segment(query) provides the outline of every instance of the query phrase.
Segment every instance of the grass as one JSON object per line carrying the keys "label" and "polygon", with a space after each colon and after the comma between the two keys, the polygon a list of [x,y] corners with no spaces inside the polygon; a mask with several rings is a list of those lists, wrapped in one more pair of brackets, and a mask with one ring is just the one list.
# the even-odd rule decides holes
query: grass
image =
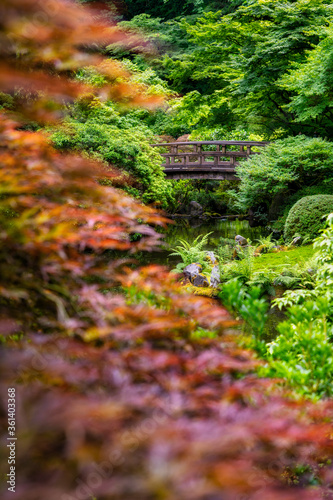
{"label": "grass", "polygon": [[235,278],[246,284],[253,286],[259,286],[270,295],[275,295],[275,286],[277,285],[286,289],[293,289],[302,286],[310,287],[312,282],[311,274],[308,273],[308,269],[317,267],[314,261],[315,251],[311,245],[301,247],[294,247],[278,253],[273,253],[261,254],[255,258],[250,248],[242,260],[235,260],[221,266],[221,282],[227,282]]}
{"label": "grass", "polygon": [[275,253],[262,254],[254,259],[253,264],[253,273],[267,268],[274,271],[279,272],[283,267],[290,266],[297,266],[308,261],[313,258],[313,257],[316,252],[311,245],[304,246],[292,248],[283,252]]}

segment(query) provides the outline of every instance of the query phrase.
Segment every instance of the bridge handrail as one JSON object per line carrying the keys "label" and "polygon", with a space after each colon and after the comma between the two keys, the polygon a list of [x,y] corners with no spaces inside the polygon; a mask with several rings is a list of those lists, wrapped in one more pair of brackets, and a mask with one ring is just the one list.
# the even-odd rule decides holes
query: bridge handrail
{"label": "bridge handrail", "polygon": [[[236,174],[236,169],[239,159],[248,158],[252,155],[257,155],[261,152],[251,150],[253,148],[266,146],[269,143],[265,141],[188,141],[153,144],[151,146],[165,149],[159,152],[164,161],[162,165],[167,176],[174,178],[203,178],[230,179],[234,179]],[[211,148],[206,149],[209,146],[216,146]]]}
{"label": "bridge handrail", "polygon": [[267,141],[223,141],[218,140],[214,141],[197,141],[175,142],[151,144],[152,147],[161,147],[176,146],[199,145],[229,145],[252,146],[264,146],[270,143]]}

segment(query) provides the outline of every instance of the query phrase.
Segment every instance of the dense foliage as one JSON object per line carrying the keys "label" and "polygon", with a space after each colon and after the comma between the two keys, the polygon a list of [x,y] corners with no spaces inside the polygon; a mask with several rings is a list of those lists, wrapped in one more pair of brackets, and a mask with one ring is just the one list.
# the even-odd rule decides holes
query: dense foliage
{"label": "dense foliage", "polygon": [[[252,206],[263,205],[267,210],[277,196],[280,213],[288,202],[288,196],[295,194],[299,197],[304,196],[304,191],[310,186],[320,186],[319,193],[326,189],[331,190],[333,179],[333,144],[320,138],[310,138],[302,135],[274,141],[263,149],[260,155],[252,157],[238,166],[236,170],[241,182],[237,196],[237,203],[242,209],[247,209]],[[293,202],[297,201],[294,196]]]}
{"label": "dense foliage", "polygon": [[[169,95],[168,106],[153,113],[144,122],[155,133],[178,137],[185,133],[200,139],[269,139],[288,138],[280,155],[284,158],[274,186],[266,187],[266,169],[256,171],[257,183],[253,188],[251,178],[246,176],[242,177],[239,205],[243,210],[262,204],[247,192],[254,188],[265,201],[260,211],[268,211],[267,205],[281,185],[284,192],[285,210],[284,220],[291,205],[304,195],[330,193],[331,168],[329,164],[330,144],[311,143],[311,137],[321,136],[329,141],[333,130],[332,114],[330,110],[330,98],[332,91],[331,70],[332,6],[323,0],[289,1],[269,1],[201,2],[187,3],[163,2],[149,3],[127,2],[127,20],[121,24],[133,34],[138,29],[158,50],[145,59],[139,54],[122,53],[109,46],[110,53],[120,58],[130,58],[137,67],[153,70],[177,95]],[[308,168],[304,179],[300,173],[298,159],[288,157],[292,150],[308,164],[314,161],[314,175],[319,174],[318,179],[312,178]],[[310,186],[313,192],[303,192],[289,202],[287,198]],[[308,137],[308,142],[304,139],[302,148],[298,133]],[[281,214],[268,214],[272,220]],[[322,159],[328,167],[327,171],[321,164]],[[294,178],[295,168],[301,177]],[[300,143],[292,143],[294,137]],[[264,188],[261,196],[261,184]]]}
{"label": "dense foliage", "polygon": [[146,13],[153,16],[156,15],[163,17],[164,19],[168,19],[185,15],[194,15],[202,13],[204,10],[225,8],[229,8],[242,2],[233,0],[229,1],[225,0],[213,0],[209,1],[199,0],[175,0],[126,0],[125,4],[126,8],[124,9],[126,15],[131,17],[142,13]]}
{"label": "dense foliage", "polygon": [[[248,192],[253,188],[265,201],[260,211],[268,211],[268,203],[281,185],[284,192],[285,210],[282,225],[287,214],[287,209],[302,196],[313,194],[330,194],[331,168],[329,164],[330,144],[311,142],[311,137],[331,137],[333,129],[332,114],[330,110],[330,96],[332,92],[331,70],[332,6],[324,0],[266,1],[200,2],[133,2],[129,0],[125,2],[125,20],[121,24],[132,36],[135,54],[114,44],[108,46],[108,53],[122,60],[131,60],[132,68],[140,72],[152,72],[163,84],[168,93],[167,106],[140,119],[155,134],[178,137],[186,133],[197,139],[232,139],[275,140],[285,136],[287,142],[282,144],[280,172],[263,170],[254,173],[257,181],[253,187],[251,177],[241,176],[241,192],[238,205],[245,211],[251,206],[257,208],[262,202]],[[141,51],[144,44],[137,39],[138,30],[157,50],[150,50],[149,57],[144,59]],[[307,163],[305,178],[300,173],[302,166],[297,160],[289,157],[292,151]],[[277,174],[275,186],[266,186],[266,172],[269,176]],[[299,133],[309,137],[308,142],[291,142]],[[287,198],[310,186],[313,192],[303,192],[289,202]],[[212,211],[215,201],[205,200],[205,206]],[[164,205],[173,212],[174,199]],[[276,211],[268,217],[274,219],[283,214]],[[307,167],[314,161],[313,178]],[[294,178],[294,169],[300,177]],[[323,159],[328,169],[321,165]]]}
{"label": "dense foliage", "polygon": [[332,77],[331,73],[332,69],[333,39],[332,26],[328,25],[324,31],[324,36],[322,41],[309,54],[306,62],[284,76],[281,82],[281,87],[293,93],[287,108],[296,115],[296,122],[310,121],[316,124],[317,129],[322,133],[327,133],[331,136],[333,131],[332,124],[331,96],[332,90]]}
{"label": "dense foliage", "polygon": [[122,115],[115,105],[109,102],[104,104],[91,96],[78,102],[72,110],[70,119],[65,122],[62,128],[55,131],[52,137],[54,145],[58,148],[64,150],[85,151],[92,157],[101,159],[109,165],[118,167],[124,172],[131,174],[132,178],[124,179],[124,185],[130,193],[139,196],[146,203],[159,203],[167,206],[171,204],[171,183],[166,181],[161,165],[161,155],[149,145],[156,141],[151,131],[139,121],[139,117],[135,116],[135,112]]}
{"label": "dense foliage", "polygon": [[[1,423],[5,432],[1,449],[1,477],[7,475],[7,387],[16,387],[17,415],[16,485],[15,498],[25,500],[151,498],[178,499],[236,498],[285,500],[296,496],[309,500],[331,497],[333,443],[331,436],[332,402],[314,404],[293,400],[273,382],[256,378],[253,373],[258,364],[251,352],[237,347],[228,329],[235,324],[224,308],[182,292],[165,270],[154,266],[140,269],[127,260],[137,249],[152,250],[159,238],[152,226],[166,222],[160,215],[124,195],[123,191],[97,182],[102,176],[117,182],[103,163],[55,151],[42,133],[22,129],[22,122],[12,120],[7,111],[1,118],[0,206],[1,210],[0,293],[1,372]],[[52,94],[62,99],[80,95],[86,88],[64,77],[81,65],[100,64],[100,57],[94,55],[89,40],[110,42],[107,23],[72,3],[58,0],[38,5],[32,0],[14,0],[2,3],[1,37],[8,42],[8,34],[15,26],[12,50],[3,52],[0,87],[16,98],[16,85],[42,89],[44,94],[24,99],[20,107],[21,115],[34,117],[55,119]],[[126,101],[129,90],[135,102],[137,86],[118,82],[104,89]],[[0,494],[4,500],[14,497],[3,481]],[[124,35],[112,27],[112,39],[125,42]],[[116,66],[108,65],[110,78],[117,76]],[[131,241],[134,232],[142,235],[137,242]],[[39,14],[45,13],[41,25]]]}
{"label": "dense foliage", "polygon": [[298,393],[314,398],[326,396],[332,396],[333,332],[333,321],[332,310],[333,298],[332,282],[333,270],[333,213],[328,218],[327,227],[314,243],[315,247],[318,251],[316,258],[318,268],[313,289],[299,289],[286,292],[282,298],[276,299],[275,303],[280,307],[291,306],[288,310],[288,319],[278,326],[279,336],[268,346],[266,357],[269,363],[262,373],[276,377],[281,377],[296,389]]}

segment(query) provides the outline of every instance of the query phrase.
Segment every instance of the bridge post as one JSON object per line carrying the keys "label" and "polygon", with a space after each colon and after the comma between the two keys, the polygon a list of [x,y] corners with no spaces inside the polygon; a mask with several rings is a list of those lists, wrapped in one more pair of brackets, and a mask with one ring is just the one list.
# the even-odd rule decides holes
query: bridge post
{"label": "bridge post", "polygon": [[[214,167],[218,167],[219,163],[219,157],[217,154],[214,158]],[[216,146],[216,152],[220,152],[220,146],[218,143]]]}
{"label": "bridge post", "polygon": [[[178,145],[174,145],[172,146],[171,147],[171,153],[173,154],[177,154],[178,152]],[[172,165],[174,165],[176,163],[175,160],[176,157],[174,156],[170,156],[170,158],[172,161]]]}
{"label": "bridge post", "polygon": [[198,160],[198,166],[202,166],[202,149],[201,144],[197,144]]}

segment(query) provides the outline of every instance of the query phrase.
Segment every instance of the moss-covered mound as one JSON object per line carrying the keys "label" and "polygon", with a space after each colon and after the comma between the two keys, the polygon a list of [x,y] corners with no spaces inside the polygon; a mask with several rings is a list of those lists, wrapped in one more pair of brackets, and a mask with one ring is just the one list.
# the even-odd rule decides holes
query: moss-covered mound
{"label": "moss-covered mound", "polygon": [[320,230],[324,225],[323,216],[333,212],[333,195],[314,195],[304,197],[295,203],[290,210],[285,223],[284,232],[285,239],[289,240],[293,238],[293,236],[298,235],[312,239],[318,236]]}

